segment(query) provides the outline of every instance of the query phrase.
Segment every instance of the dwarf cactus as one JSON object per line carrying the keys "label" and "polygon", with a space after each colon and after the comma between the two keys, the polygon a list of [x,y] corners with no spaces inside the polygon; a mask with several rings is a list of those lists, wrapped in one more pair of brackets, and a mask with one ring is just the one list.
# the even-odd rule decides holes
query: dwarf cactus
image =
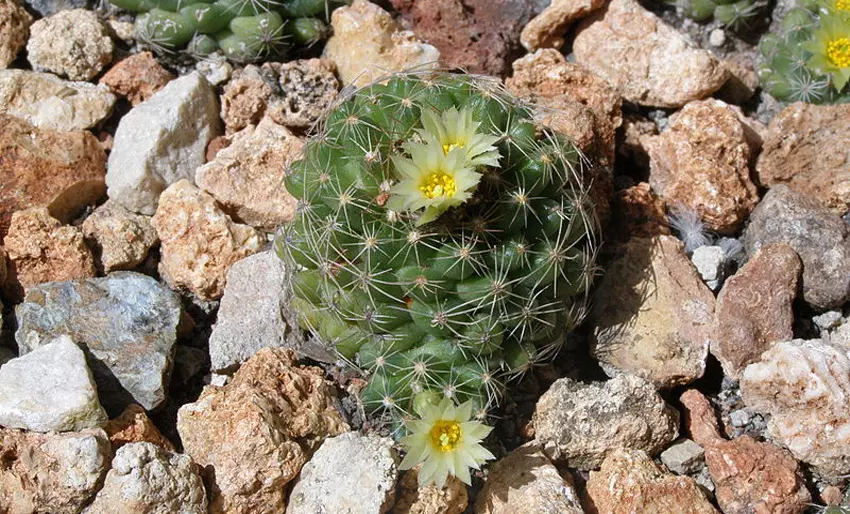
{"label": "dwarf cactus", "polygon": [[725,26],[733,30],[749,29],[758,18],[765,13],[768,2],[764,0],[667,0],[668,2],[679,6],[685,16],[697,22],[708,22],[716,20]]}
{"label": "dwarf cactus", "polygon": [[367,409],[388,414],[395,423],[447,396],[459,403],[472,401],[481,415],[497,400],[504,380],[553,355],[585,313],[585,295],[594,275],[597,225],[583,179],[583,160],[574,146],[562,136],[532,123],[531,110],[487,79],[464,75],[409,73],[365,87],[339,102],[287,174],[286,189],[300,201],[296,219],[282,230],[275,243],[279,254],[293,270],[292,286],[301,323],[371,375],[361,397]]}

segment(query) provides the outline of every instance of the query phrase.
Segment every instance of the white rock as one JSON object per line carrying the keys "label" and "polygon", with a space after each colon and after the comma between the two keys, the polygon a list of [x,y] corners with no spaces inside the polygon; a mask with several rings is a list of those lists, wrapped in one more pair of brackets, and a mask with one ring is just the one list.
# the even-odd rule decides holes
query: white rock
{"label": "white rock", "polygon": [[302,469],[300,477],[292,490],[286,514],[315,514],[319,513],[350,514],[384,514],[393,506],[398,459],[393,447],[393,439],[362,435],[356,432],[348,432],[336,437],[327,439]]}
{"label": "white rock", "polygon": [[170,185],[182,179],[193,181],[196,168],[204,163],[207,143],[219,134],[218,100],[210,84],[196,72],[172,81],[146,101],[138,105],[122,118],[116,131],[113,148],[109,158],[106,179],[109,197],[133,212],[150,215],[155,213],[159,195]]}
{"label": "white rock", "polygon": [[93,377],[87,365],[84,352],[65,335],[25,355],[9,361],[0,368],[0,425],[9,428],[20,428],[39,432],[58,431],[75,431],[96,426],[106,421],[107,416],[99,402]]}
{"label": "white rock", "polygon": [[691,259],[693,263],[703,280],[710,289],[714,291],[718,290],[722,284],[724,277],[724,271],[726,264],[726,258],[724,250],[719,246],[707,245],[697,248],[692,254]]}
{"label": "white rock", "polygon": [[188,455],[178,454],[147,442],[137,442],[124,445],[117,452],[112,462],[112,469],[108,472],[103,487],[98,493],[94,501],[84,514],[107,514],[122,513],[145,514],[207,514],[207,503],[205,489],[197,468]]}

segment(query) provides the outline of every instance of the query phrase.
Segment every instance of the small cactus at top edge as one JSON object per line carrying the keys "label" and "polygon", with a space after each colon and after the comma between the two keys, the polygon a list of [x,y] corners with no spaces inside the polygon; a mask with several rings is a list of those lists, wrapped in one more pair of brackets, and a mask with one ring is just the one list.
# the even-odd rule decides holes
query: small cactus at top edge
{"label": "small cactus at top edge", "polygon": [[751,29],[755,22],[766,14],[769,2],[765,0],[664,0],[668,3],[676,5],[683,15],[699,23],[706,23],[716,19],[724,26],[735,31],[739,31]]}

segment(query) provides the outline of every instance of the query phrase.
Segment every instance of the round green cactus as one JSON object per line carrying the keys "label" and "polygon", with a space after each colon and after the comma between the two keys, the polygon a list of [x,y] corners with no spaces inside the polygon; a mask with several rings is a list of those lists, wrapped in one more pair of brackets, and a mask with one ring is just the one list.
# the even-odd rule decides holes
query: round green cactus
{"label": "round green cactus", "polygon": [[765,13],[768,2],[764,0],[666,0],[680,6],[682,13],[689,18],[700,23],[716,20],[725,26],[734,30],[749,29],[757,17]]}
{"label": "round green cactus", "polygon": [[280,256],[292,270],[293,305],[303,326],[337,349],[340,355],[363,368],[370,378],[360,397],[369,412],[383,413],[396,422],[446,395],[461,403],[472,399],[482,416],[496,402],[505,380],[552,356],[563,345],[566,334],[584,318],[587,291],[595,273],[598,226],[583,180],[584,162],[575,146],[561,135],[534,123],[530,109],[487,78],[429,72],[401,74],[351,93],[328,114],[317,136],[306,144],[303,157],[291,165],[284,185],[300,204],[294,221],[281,229],[275,245]]}

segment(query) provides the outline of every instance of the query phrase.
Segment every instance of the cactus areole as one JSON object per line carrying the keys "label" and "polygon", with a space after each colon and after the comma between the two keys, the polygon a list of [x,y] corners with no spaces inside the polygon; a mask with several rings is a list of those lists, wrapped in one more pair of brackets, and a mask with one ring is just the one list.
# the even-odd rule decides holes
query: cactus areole
{"label": "cactus areole", "polygon": [[498,401],[505,380],[552,356],[563,346],[566,334],[582,320],[586,307],[586,294],[595,273],[598,226],[583,178],[585,163],[575,146],[561,135],[533,123],[531,108],[503,91],[494,80],[472,76],[430,72],[401,74],[363,88],[338,103],[287,175],[285,187],[300,203],[294,221],[281,229],[275,249],[293,271],[291,284],[301,324],[369,374],[369,381],[360,397],[371,414],[386,416],[401,433],[404,419],[447,396],[458,403],[472,401],[480,418]]}

